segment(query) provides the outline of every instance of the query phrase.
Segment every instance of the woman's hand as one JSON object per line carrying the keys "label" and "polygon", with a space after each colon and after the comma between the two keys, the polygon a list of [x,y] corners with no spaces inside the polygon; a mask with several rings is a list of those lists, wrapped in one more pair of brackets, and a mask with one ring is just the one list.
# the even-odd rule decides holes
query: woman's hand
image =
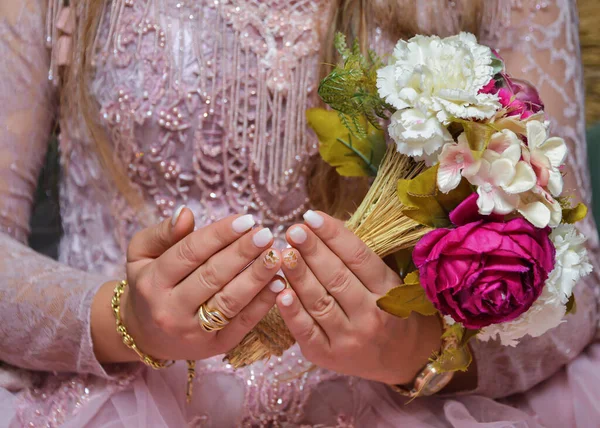
{"label": "woman's hand", "polygon": [[[280,268],[281,254],[270,247],[274,236],[265,228],[252,229],[254,224],[253,216],[229,217],[194,232],[192,212],[184,208],[175,214],[173,221],[169,219],[156,226],[145,229],[136,234],[130,243],[127,254],[127,277],[129,284],[121,302],[121,313],[123,322],[139,348],[145,353],[159,359],[179,360],[188,359],[199,360],[223,353],[234,347],[267,313],[274,304],[277,293],[284,288],[284,282],[275,276]],[[199,308],[205,302],[208,309],[221,311],[231,322],[221,330],[209,333],[201,328],[197,314]],[[92,330],[97,358],[103,362],[123,361],[125,346],[120,344],[121,350],[109,349],[102,345],[103,339],[94,333],[94,314],[92,314]],[[98,305],[110,307],[110,298],[102,298]],[[128,349],[127,360],[136,360],[135,354]],[[97,324],[104,322],[101,314],[96,316]],[[115,330],[114,318],[111,313],[112,330]]]}
{"label": "woman's hand", "polygon": [[287,232],[287,240],[294,248],[283,251],[283,270],[292,288],[281,293],[276,300],[283,318],[299,344],[305,357],[316,365],[349,375],[357,376],[390,384],[402,384],[411,382],[420,369],[426,365],[433,352],[440,349],[441,326],[437,317],[425,317],[415,314],[404,320],[388,314],[377,308],[376,301],[390,289],[402,283],[400,277],[391,269],[340,221],[321,213],[310,211],[305,214],[306,225],[294,225]]}

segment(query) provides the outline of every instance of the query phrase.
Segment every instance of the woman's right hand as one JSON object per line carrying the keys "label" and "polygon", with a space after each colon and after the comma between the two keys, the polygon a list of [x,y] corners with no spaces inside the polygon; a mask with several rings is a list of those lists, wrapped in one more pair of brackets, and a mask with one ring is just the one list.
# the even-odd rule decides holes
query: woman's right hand
{"label": "woman's right hand", "polygon": [[[239,343],[250,330],[263,318],[275,303],[276,296],[286,285],[277,275],[281,262],[280,252],[271,248],[273,237],[269,229],[263,228],[253,229],[254,221],[251,215],[229,217],[193,232],[193,214],[187,209],[179,210],[173,221],[169,219],[156,226],[142,230],[133,237],[127,252],[127,277],[129,284],[121,300],[121,314],[123,323],[141,351],[157,359],[170,360],[199,360],[227,352]],[[203,303],[210,310],[219,309],[231,322],[221,330],[208,333],[201,328],[197,313]]]}

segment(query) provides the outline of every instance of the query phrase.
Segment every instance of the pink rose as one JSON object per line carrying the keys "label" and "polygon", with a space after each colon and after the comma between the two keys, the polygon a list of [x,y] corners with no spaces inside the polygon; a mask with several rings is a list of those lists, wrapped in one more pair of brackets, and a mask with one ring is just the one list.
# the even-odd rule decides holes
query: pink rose
{"label": "pink rose", "polygon": [[476,195],[472,194],[451,214],[451,220],[458,226],[454,229],[437,229],[424,236],[416,246],[413,255],[413,260],[419,271],[421,284],[432,303],[444,315],[448,315],[469,329],[479,329],[489,325],[513,320],[529,309],[541,293],[548,275],[554,268],[555,249],[549,237],[549,229],[539,229],[520,217],[503,223],[498,216],[485,221],[477,214]]}
{"label": "pink rose", "polygon": [[521,119],[525,119],[536,113],[544,109],[543,103],[536,88],[530,83],[524,80],[509,77],[508,75],[504,74],[504,86],[498,90],[498,95],[501,105],[509,110],[508,116],[520,116]]}

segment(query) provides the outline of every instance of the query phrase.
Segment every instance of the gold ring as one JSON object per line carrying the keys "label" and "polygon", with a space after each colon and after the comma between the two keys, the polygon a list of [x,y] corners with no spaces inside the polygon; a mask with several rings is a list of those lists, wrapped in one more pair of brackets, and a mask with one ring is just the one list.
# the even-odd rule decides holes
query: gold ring
{"label": "gold ring", "polygon": [[198,314],[199,322],[201,326],[205,331],[210,332],[217,331],[223,329],[230,321],[222,312],[217,309],[212,309],[210,310],[206,308],[205,304],[202,304],[198,310]]}

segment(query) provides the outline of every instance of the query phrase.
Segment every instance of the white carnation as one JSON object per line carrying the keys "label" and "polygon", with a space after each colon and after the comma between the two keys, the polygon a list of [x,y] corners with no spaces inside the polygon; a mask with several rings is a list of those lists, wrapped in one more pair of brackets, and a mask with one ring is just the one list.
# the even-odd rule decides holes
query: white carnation
{"label": "white carnation", "polygon": [[388,131],[391,138],[396,142],[398,151],[409,156],[416,157],[422,156],[427,157],[432,155],[442,147],[444,143],[453,141],[452,137],[446,128],[437,120],[435,116],[429,116],[417,109],[407,109],[398,111],[392,115]]}
{"label": "white carnation", "polygon": [[561,323],[566,311],[565,305],[571,296],[575,285],[580,278],[590,273],[592,269],[584,243],[586,238],[578,232],[573,225],[565,224],[554,228],[550,236],[556,249],[555,267],[549,275],[541,295],[534,303],[530,309],[512,321],[488,326],[483,329],[478,335],[478,339],[486,341],[498,337],[503,345],[516,346],[519,339],[526,335],[538,337]]}
{"label": "white carnation", "polygon": [[[462,33],[458,35],[442,39],[436,36],[416,36],[408,41],[398,41],[390,65],[378,70],[377,84],[380,96],[398,110],[410,109],[418,111],[428,121],[434,117],[441,124],[447,125],[452,116],[467,119],[484,119],[492,117],[500,107],[497,96],[488,94],[479,94],[479,90],[489,82],[493,75],[491,64],[493,58],[490,48],[477,43],[476,37],[468,33]],[[439,131],[434,139],[430,138],[425,141],[420,149],[412,137],[413,143],[400,147],[400,141],[411,137],[405,122],[401,125],[408,130],[405,134],[399,127],[393,137],[399,145],[398,149],[401,153],[413,156],[415,152],[430,154],[439,149],[446,139],[439,137]],[[428,124],[429,131],[434,129],[433,125]]]}
{"label": "white carnation", "polygon": [[554,270],[550,274],[547,283],[551,285],[555,288],[555,292],[561,296],[563,303],[566,303],[572,294],[572,289],[580,278],[589,274],[592,270],[587,251],[584,245],[586,238],[581,234],[577,230],[573,225],[567,224],[562,224],[552,230],[550,237],[553,242],[556,249],[556,262]]}
{"label": "white carnation", "polygon": [[533,337],[540,336],[550,329],[560,324],[565,314],[566,309],[560,296],[554,292],[554,290],[546,284],[540,296],[527,311],[514,320],[508,322],[490,325],[482,329],[477,336],[478,340],[486,341],[490,339],[494,339],[498,337],[503,345],[508,346],[516,346],[519,339],[528,334]]}

